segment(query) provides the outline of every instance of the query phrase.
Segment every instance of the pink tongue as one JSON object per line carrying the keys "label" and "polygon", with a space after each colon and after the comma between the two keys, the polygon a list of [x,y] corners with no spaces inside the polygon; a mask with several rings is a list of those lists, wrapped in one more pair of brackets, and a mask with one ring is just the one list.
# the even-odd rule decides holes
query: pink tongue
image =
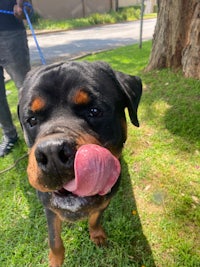
{"label": "pink tongue", "polygon": [[120,164],[117,158],[114,157],[109,150],[100,146],[93,144],[85,145],[80,147],[76,153],[75,158],[74,165],[75,175],[75,179],[64,185],[65,189],[79,196],[90,196],[98,194],[100,195],[104,195],[108,193],[116,182],[119,176],[120,172]]}

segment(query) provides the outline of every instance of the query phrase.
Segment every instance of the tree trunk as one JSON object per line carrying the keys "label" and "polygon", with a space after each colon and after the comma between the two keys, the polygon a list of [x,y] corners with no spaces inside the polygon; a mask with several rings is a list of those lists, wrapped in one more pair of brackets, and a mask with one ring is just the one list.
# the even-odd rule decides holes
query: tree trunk
{"label": "tree trunk", "polygon": [[159,0],[158,3],[159,10],[158,11],[158,16],[153,39],[153,45],[149,63],[146,69],[148,71],[155,69],[168,68],[172,68],[175,70],[182,69],[185,76],[189,77],[200,78],[200,0]]}

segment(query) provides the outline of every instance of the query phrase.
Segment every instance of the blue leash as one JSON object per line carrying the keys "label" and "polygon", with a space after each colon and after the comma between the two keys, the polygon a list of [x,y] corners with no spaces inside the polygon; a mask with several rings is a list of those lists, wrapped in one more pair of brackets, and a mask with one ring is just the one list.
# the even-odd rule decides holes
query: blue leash
{"label": "blue leash", "polygon": [[[37,40],[34,30],[34,29],[30,20],[28,13],[26,9],[27,7],[30,8],[32,14],[33,10],[33,8],[31,4],[27,2],[26,1],[23,5],[23,10],[27,21],[30,29],[32,33],[34,40],[38,50],[42,64],[45,65],[46,65],[46,62],[40,47]],[[14,12],[13,11],[9,11],[3,10],[0,9],[0,13],[12,15],[14,15]]]}
{"label": "blue leash", "polygon": [[27,7],[31,8],[31,13],[33,10],[33,9],[30,3],[25,2],[23,8],[24,14],[25,12],[26,19],[28,23],[29,27],[31,31],[37,47],[40,57],[41,61],[43,65],[46,65],[46,62],[44,58],[43,54],[39,45],[35,34],[34,29],[31,22],[27,11],[26,8]]}

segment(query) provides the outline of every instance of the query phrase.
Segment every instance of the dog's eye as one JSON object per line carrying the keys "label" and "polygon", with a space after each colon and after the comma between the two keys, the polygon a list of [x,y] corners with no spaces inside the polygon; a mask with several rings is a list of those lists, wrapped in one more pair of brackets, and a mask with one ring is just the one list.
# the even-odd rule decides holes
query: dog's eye
{"label": "dog's eye", "polygon": [[89,111],[89,116],[92,117],[100,117],[104,114],[103,113],[100,109],[96,108],[91,108]]}
{"label": "dog's eye", "polygon": [[31,127],[35,126],[36,124],[37,126],[37,119],[34,117],[30,117],[27,121],[27,122],[30,126]]}

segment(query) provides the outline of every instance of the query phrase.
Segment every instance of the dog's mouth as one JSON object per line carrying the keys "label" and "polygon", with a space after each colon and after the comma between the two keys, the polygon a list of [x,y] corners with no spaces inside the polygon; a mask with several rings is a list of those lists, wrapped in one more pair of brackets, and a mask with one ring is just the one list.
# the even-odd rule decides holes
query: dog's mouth
{"label": "dog's mouth", "polygon": [[[48,189],[48,183],[43,192],[47,192],[51,200],[51,203],[54,207],[70,211],[78,210],[83,207],[87,207],[90,203],[94,203],[96,199],[101,199],[106,196],[113,192],[113,189],[117,183],[120,173],[121,169],[119,160],[107,149],[101,146],[94,144],[87,144],[79,147],[75,154],[73,165],[74,165],[73,172],[71,172],[70,176],[73,175],[71,180],[67,180],[67,179],[63,177],[63,183],[61,182],[60,187],[54,187],[55,189]],[[63,172],[69,175],[69,171],[68,167],[64,168],[65,164],[63,164]],[[51,179],[45,181],[51,182]],[[49,178],[50,176],[46,176]]]}
{"label": "dog's mouth", "polygon": [[69,197],[79,198],[83,198],[85,197],[81,197],[63,188],[62,188],[58,190],[56,190],[52,192],[55,197],[64,198],[62,199]]}
{"label": "dog's mouth", "polygon": [[63,198],[68,196],[71,195],[72,195],[72,193],[63,188],[60,189],[55,191],[54,190],[54,194],[60,197],[64,197]]}
{"label": "dog's mouth", "polygon": [[75,177],[71,180],[63,185],[60,189],[54,190],[51,194],[51,203],[54,207],[70,211],[76,211],[91,204],[92,202],[110,194],[116,183],[120,175],[120,165],[119,161],[116,157],[112,155],[110,151],[100,146],[92,144],[84,145],[79,148],[76,153],[74,163],[74,173]]}
{"label": "dog's mouth", "polygon": [[[70,213],[72,217],[71,219],[73,222],[73,215],[71,214],[77,213],[75,214],[81,213],[81,217],[87,216],[88,209],[92,206],[98,205],[98,203],[101,203],[104,197],[108,197],[107,196],[94,195],[96,196],[89,196],[81,197],[63,188],[60,189],[55,191],[51,193],[48,194],[50,194],[50,198],[51,206],[55,208],[60,210],[60,209],[65,211],[68,215],[68,217]],[[76,217],[77,219],[77,214]]]}
{"label": "dog's mouth", "polygon": [[92,144],[88,144],[82,146],[77,150],[74,161],[74,168],[75,178],[63,185],[63,187],[57,192],[61,195],[65,195],[69,192],[81,197],[91,196],[98,195],[106,195],[111,189],[116,182],[120,174],[120,165],[119,161],[116,157],[112,155],[110,151],[105,148],[98,145]]}

